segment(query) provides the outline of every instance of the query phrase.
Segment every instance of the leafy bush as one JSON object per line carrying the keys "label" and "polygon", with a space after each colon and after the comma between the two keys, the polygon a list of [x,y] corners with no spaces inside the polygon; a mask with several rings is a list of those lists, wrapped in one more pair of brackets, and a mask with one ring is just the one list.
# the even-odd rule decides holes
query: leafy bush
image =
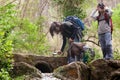
{"label": "leafy bush", "polygon": [[120,4],[115,8],[114,8],[112,17],[113,21],[113,23],[114,27],[115,25],[114,30],[116,30],[120,29],[119,24],[120,26],[120,20],[119,22],[120,18],[119,15],[120,17]]}
{"label": "leafy bush", "polygon": [[87,9],[90,8],[91,4],[90,6],[90,3],[94,5],[95,4],[97,0],[53,0],[53,3],[54,1],[57,5],[57,6],[59,13],[61,13],[63,17],[62,18],[66,17],[67,16],[73,15],[79,17],[80,19],[84,19],[87,15],[86,13],[88,12]]}
{"label": "leafy bush", "polygon": [[85,0],[52,0],[60,6],[60,11],[61,9],[60,13],[61,11],[64,17],[71,15],[73,15],[77,16],[82,19],[85,18],[86,14],[82,6],[81,6],[84,1]]}
{"label": "leafy bush", "polygon": [[113,42],[112,40],[113,44],[113,50],[114,54],[113,52],[114,58],[115,59],[120,59],[120,49],[119,51],[120,45],[119,44],[120,40],[119,37],[120,37],[119,33],[120,29],[120,20],[119,22],[120,18],[120,3],[113,11],[113,17],[112,15],[113,23],[113,34],[112,35],[113,39],[112,37]]}
{"label": "leafy bush", "polygon": [[47,52],[48,46],[46,43],[47,43],[46,41],[46,37],[44,32],[43,31],[43,24],[42,26],[44,19],[42,17],[38,20],[40,21],[35,21],[38,23],[33,23],[27,19],[23,19],[22,22],[20,18],[20,20],[17,27],[14,29],[13,34],[15,34],[11,37],[13,37],[14,51],[17,52],[21,52],[32,53],[39,54],[43,54]]}
{"label": "leafy bush", "polygon": [[120,52],[114,52],[114,59],[116,60],[120,60]]}
{"label": "leafy bush", "polygon": [[0,6],[0,80],[11,80],[11,79],[8,72],[12,69],[12,65],[11,63],[13,62],[12,57],[13,57],[12,52],[13,48],[12,41],[10,37],[12,35],[11,32],[15,25],[15,17],[16,13],[14,9],[14,5],[10,4],[4,6]]}
{"label": "leafy bush", "polygon": [[0,80],[12,80],[9,74],[5,69],[1,69],[0,76]]}

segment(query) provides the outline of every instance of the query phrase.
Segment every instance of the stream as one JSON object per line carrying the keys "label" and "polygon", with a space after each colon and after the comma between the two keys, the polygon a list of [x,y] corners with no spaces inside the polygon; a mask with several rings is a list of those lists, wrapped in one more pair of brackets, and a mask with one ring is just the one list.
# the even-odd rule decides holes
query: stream
{"label": "stream", "polygon": [[53,73],[42,73],[42,77],[41,80],[62,80],[60,79],[59,79],[53,76]]}

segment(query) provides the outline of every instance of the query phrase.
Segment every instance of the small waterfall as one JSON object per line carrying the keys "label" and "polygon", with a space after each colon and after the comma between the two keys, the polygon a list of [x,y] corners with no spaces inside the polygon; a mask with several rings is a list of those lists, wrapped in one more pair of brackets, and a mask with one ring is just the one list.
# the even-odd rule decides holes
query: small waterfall
{"label": "small waterfall", "polygon": [[[59,79],[53,76],[53,73],[52,72],[53,72],[53,68],[50,66],[51,65],[45,62],[39,62],[39,63],[37,63],[35,66],[38,69],[42,72],[42,78],[40,80],[61,80],[61,79]],[[39,79],[38,80],[39,80]]]}

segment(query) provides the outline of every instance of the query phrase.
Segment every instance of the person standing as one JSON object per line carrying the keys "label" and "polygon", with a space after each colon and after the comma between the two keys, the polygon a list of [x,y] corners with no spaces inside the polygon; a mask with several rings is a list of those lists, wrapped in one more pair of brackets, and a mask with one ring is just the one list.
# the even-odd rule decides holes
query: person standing
{"label": "person standing", "polygon": [[[112,15],[112,11],[107,9],[106,11],[105,6],[103,3],[99,3],[97,6],[97,8],[91,15],[92,18],[98,21],[98,36],[101,47],[102,52],[103,54],[103,58],[107,60],[112,59],[113,59],[113,55],[112,44],[112,29],[110,23],[110,19]],[[98,16],[95,16],[95,15],[98,10]]]}

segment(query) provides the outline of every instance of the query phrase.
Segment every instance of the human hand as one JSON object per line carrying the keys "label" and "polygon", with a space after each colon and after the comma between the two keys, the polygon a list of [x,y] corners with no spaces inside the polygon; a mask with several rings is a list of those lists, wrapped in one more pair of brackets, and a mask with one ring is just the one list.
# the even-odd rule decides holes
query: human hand
{"label": "human hand", "polygon": [[69,38],[69,41],[70,43],[74,41],[73,39]]}
{"label": "human hand", "polygon": [[63,53],[62,51],[58,51],[57,54],[59,54],[59,55]]}
{"label": "human hand", "polygon": [[98,11],[99,7],[98,8],[97,6],[96,11]]}

